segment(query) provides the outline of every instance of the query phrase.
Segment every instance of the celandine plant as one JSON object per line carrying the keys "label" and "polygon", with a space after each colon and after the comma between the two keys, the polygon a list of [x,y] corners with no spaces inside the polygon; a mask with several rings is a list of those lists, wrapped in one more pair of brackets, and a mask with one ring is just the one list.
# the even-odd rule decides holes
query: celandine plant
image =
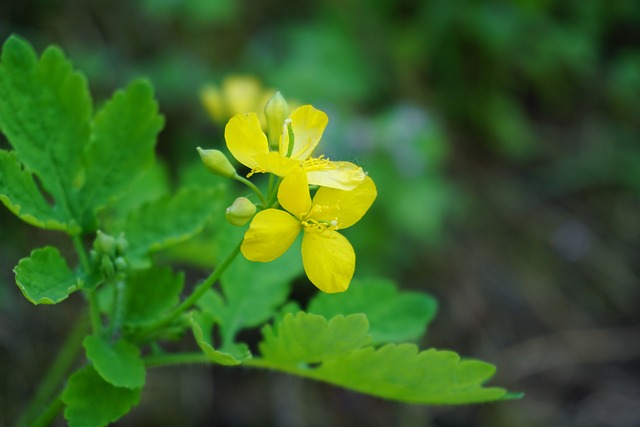
{"label": "celandine plant", "polygon": [[[231,225],[249,227],[237,242],[220,238],[215,250],[228,252],[209,276],[188,292],[183,291],[184,274],[156,264],[152,254],[196,237],[210,222],[223,195],[218,188],[188,187],[144,203],[136,203],[131,189],[153,161],[156,138],[163,125],[150,84],[139,80],[117,93],[95,113],[85,77],[74,70],[59,48],[50,47],[39,57],[27,42],[13,35],[3,46],[0,67],[0,128],[14,150],[0,150],[0,200],[17,216],[32,226],[66,233],[74,244],[75,256],[51,246],[35,249],[15,267],[16,284],[32,304],[58,304],[74,293],[84,295],[88,309],[80,318],[16,424],[38,426],[49,425],[61,411],[71,427],[100,427],[120,419],[139,402],[148,368],[170,364],[205,363],[282,371],[393,400],[422,404],[456,404],[493,401],[517,397],[501,388],[483,386],[496,369],[482,361],[461,359],[455,352],[432,349],[421,351],[411,342],[423,334],[436,309],[435,301],[426,294],[399,291],[392,282],[377,278],[353,280],[356,256],[353,248],[340,231],[357,223],[374,202],[377,192],[374,181],[356,165],[313,156],[329,118],[308,104],[289,113],[286,101],[278,93],[266,104],[266,135],[255,113],[237,114],[226,125],[225,137],[230,154],[251,170],[247,177],[240,176],[221,151],[198,149],[205,166],[214,173],[246,184],[253,193],[237,199],[225,212]],[[288,297],[292,280],[301,273],[301,263],[308,278],[320,291],[303,310]],[[237,337],[246,328],[261,328],[262,338],[253,354]],[[165,343],[186,334],[193,335],[193,349],[182,352],[168,352]],[[270,174],[262,188],[247,178],[263,173]],[[116,206],[123,197],[132,197],[134,202]],[[214,224],[222,230],[230,224]],[[77,267],[68,263],[77,258]]]}

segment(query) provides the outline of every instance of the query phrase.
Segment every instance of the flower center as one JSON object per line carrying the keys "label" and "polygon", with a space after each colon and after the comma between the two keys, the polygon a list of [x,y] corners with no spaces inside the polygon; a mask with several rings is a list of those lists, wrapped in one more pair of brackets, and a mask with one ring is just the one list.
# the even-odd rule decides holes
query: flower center
{"label": "flower center", "polygon": [[316,158],[309,158],[303,161],[302,164],[304,171],[323,170],[335,169],[337,168],[333,162],[321,155],[320,157]]}
{"label": "flower center", "polygon": [[338,225],[338,221],[337,217],[331,220],[325,220],[314,218],[315,214],[331,209],[329,206],[314,205],[311,210],[311,211],[301,217],[301,223],[305,231],[322,232],[329,230],[335,231],[339,229]]}
{"label": "flower center", "polygon": [[323,232],[327,230],[331,230],[334,231],[338,230],[338,223],[336,218],[330,221],[320,220],[313,218],[309,218],[302,221],[301,223],[303,227],[304,231],[319,232]]}

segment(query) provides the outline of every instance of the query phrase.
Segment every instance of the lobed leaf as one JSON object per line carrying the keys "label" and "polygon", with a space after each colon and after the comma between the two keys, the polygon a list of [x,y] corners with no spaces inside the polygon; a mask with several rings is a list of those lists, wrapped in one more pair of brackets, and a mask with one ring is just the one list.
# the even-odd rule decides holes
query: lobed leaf
{"label": "lobed leaf", "polygon": [[87,358],[92,362],[95,369],[105,381],[116,387],[122,387],[130,389],[138,389],[144,386],[146,374],[144,363],[136,346],[125,341],[121,340],[112,345],[100,337],[94,335],[90,335],[84,339],[83,345],[86,351]]}
{"label": "lobed leaf", "polygon": [[308,311],[329,318],[341,314],[364,313],[368,318],[373,344],[378,344],[411,340],[416,340],[423,336],[428,325],[435,316],[437,309],[437,303],[435,299],[424,293],[414,292],[399,292],[395,284],[387,279],[380,279],[372,278],[364,280],[354,280],[346,292],[339,294],[331,294],[319,293],[311,301],[308,307]]}
{"label": "lobed leaf", "polygon": [[28,258],[23,258],[14,269],[16,276],[16,282],[25,297],[34,304],[55,304],[65,299],[83,284],[74,272],[70,270],[65,260],[60,254],[57,248],[50,247],[33,250]]}
{"label": "lobed leaf", "polygon": [[43,186],[54,198],[67,217],[77,218],[78,214],[74,191],[80,187],[83,169],[83,149],[89,139],[92,102],[85,77],[74,70],[62,51],[55,46],[46,49],[39,60],[33,48],[24,40],[12,35],[3,46],[0,68],[0,127],[26,168],[40,177]]}
{"label": "lobed leaf", "polygon": [[216,191],[212,189],[200,188],[184,188],[172,197],[164,197],[146,204],[131,214],[126,222],[120,225],[118,231],[124,232],[130,245],[128,255],[134,258],[143,259],[151,252],[166,248],[184,241],[195,235],[203,229],[211,214],[211,200],[216,196]]}
{"label": "lobed leaf", "polygon": [[74,220],[58,206],[51,206],[45,199],[35,182],[32,174],[23,169],[14,151],[0,150],[0,201],[6,205],[8,209],[25,222],[40,228],[66,231],[70,234],[80,233],[80,228]]}
{"label": "lobed leaf", "polygon": [[414,344],[388,344],[380,348],[368,346],[367,322],[365,314],[355,314],[347,316],[336,316],[329,321],[320,316],[301,312],[295,316],[288,314],[276,325],[263,328],[263,340],[259,345],[262,358],[252,360],[249,365],[274,369],[329,383],[376,396],[405,402],[425,404],[459,404],[483,402],[518,397],[499,387],[482,387],[495,371],[495,366],[476,360],[462,360],[455,352],[432,349],[420,352]]}
{"label": "lobed leaf", "polygon": [[247,346],[241,343],[234,343],[226,347],[224,351],[214,349],[211,338],[212,332],[213,320],[201,313],[192,313],[190,319],[195,340],[199,347],[211,362],[227,366],[240,365],[243,361],[251,358],[251,354]]}
{"label": "lobed leaf", "polygon": [[495,373],[495,366],[476,360],[462,360],[455,352],[432,349],[420,352],[415,344],[388,344],[378,349],[370,347],[357,350],[338,359],[328,360],[313,372],[311,376],[317,379],[365,393],[389,399],[412,403],[431,404],[464,404],[493,401],[510,397],[505,389],[496,387],[484,388],[483,384]]}
{"label": "lobed leaf", "polygon": [[299,312],[295,316],[289,313],[274,327],[268,325],[263,328],[263,340],[259,346],[260,351],[264,358],[277,364],[284,363],[317,363],[346,354],[369,343],[368,324],[366,316],[362,314],[353,314],[345,317],[341,315],[333,317],[329,322],[323,316]]}
{"label": "lobed leaf", "polygon": [[125,319],[126,325],[140,325],[157,320],[179,303],[179,298],[184,285],[184,273],[173,273],[169,267],[157,267],[146,270],[133,271],[128,275],[127,286],[127,309]]}
{"label": "lobed leaf", "polygon": [[[132,180],[131,184],[126,193],[115,202],[109,205],[110,211],[106,214],[111,216],[111,219],[119,219],[126,218],[128,214],[139,208],[146,203],[156,200],[171,193],[169,173],[165,164],[160,161],[156,161],[152,166],[147,169],[136,179]],[[105,214],[100,215],[101,225],[105,223]]]}
{"label": "lobed leaf", "polygon": [[152,86],[147,81],[134,81],[123,91],[117,91],[113,96],[96,115],[93,121],[91,140],[85,154],[86,166],[85,183],[79,195],[83,205],[84,223],[93,222],[95,212],[122,195],[131,185],[154,161],[154,149],[158,133],[162,129],[164,121],[158,112],[158,104],[154,98]]}
{"label": "lobed leaf", "polygon": [[[49,46],[39,59],[30,44],[17,36],[11,36],[3,46],[0,68],[0,127],[26,170],[23,174],[12,173],[11,196],[5,195],[2,200],[14,212],[33,225],[64,230],[71,234],[93,230],[96,226],[96,212],[123,195],[129,187],[153,161],[156,137],[163,125],[150,83],[142,81],[133,82],[126,90],[116,92],[92,120],[93,106],[86,78],[75,70],[59,48]],[[55,200],[55,211],[43,210],[47,204],[36,192],[37,188],[32,181],[31,172],[39,177],[43,187]],[[16,198],[19,189],[27,189],[26,197]]]}
{"label": "lobed leaf", "polygon": [[66,407],[63,415],[71,427],[102,427],[116,421],[129,412],[133,406],[137,405],[140,399],[141,389],[133,389],[116,387],[104,380],[92,366],[86,366],[71,375],[61,398]]}

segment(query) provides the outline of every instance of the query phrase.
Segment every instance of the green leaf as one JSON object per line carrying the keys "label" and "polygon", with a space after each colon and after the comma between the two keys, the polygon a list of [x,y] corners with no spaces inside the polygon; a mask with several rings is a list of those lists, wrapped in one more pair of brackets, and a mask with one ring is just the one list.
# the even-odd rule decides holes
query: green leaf
{"label": "green leaf", "polygon": [[297,363],[302,362],[311,363],[324,361],[348,353],[369,343],[368,324],[366,316],[362,314],[354,314],[345,317],[341,315],[333,317],[329,322],[322,316],[300,312],[295,317],[289,313],[274,327],[267,325],[262,330],[264,340],[259,344],[260,351],[264,358],[277,364]]}
{"label": "green leaf", "polygon": [[46,49],[39,61],[33,48],[24,40],[12,35],[3,46],[0,68],[0,127],[28,170],[39,176],[43,186],[53,197],[68,217],[77,218],[77,208],[73,191],[81,186],[83,167],[83,150],[89,139],[92,102],[85,77],[74,70],[60,49],[56,47]]}
{"label": "green leaf", "polygon": [[[131,186],[125,194],[114,203],[109,205],[110,209],[108,214],[115,218],[124,218],[133,211],[139,208],[146,203],[153,201],[170,194],[170,183],[169,172],[166,165],[160,161],[156,161],[150,168],[146,170],[136,179],[131,184]],[[104,224],[104,214],[100,216],[101,224]]]}
{"label": "green leaf", "polygon": [[221,286],[224,294],[224,298],[214,291],[210,291],[200,300],[199,305],[202,310],[210,314],[220,325],[222,337],[225,344],[230,343],[238,332],[242,329],[261,325],[273,316],[277,307],[284,303],[289,293],[291,281],[302,272],[302,265],[299,252],[289,251],[281,257],[271,263],[254,263],[238,256],[221,277]]}
{"label": "green leaf", "polygon": [[82,285],[81,281],[69,268],[57,248],[50,247],[33,250],[28,258],[23,258],[14,269],[16,276],[16,282],[25,297],[34,304],[55,304],[65,299]]}
{"label": "green leaf", "polygon": [[159,319],[168,311],[179,303],[179,297],[184,285],[184,273],[178,273],[174,274],[171,269],[167,267],[162,268],[159,267],[140,271],[133,271],[129,274],[127,282],[127,312],[125,321],[126,325],[139,325],[152,322]]}
{"label": "green leaf", "polygon": [[455,352],[432,349],[420,352],[414,344],[389,344],[377,349],[370,346],[362,347],[368,343],[366,315],[356,314],[345,317],[337,316],[327,322],[323,317],[301,312],[294,317],[289,313],[277,325],[263,328],[263,340],[259,345],[263,358],[250,361],[247,365],[278,370],[329,383],[376,396],[405,402],[425,404],[459,404],[483,402],[518,397],[499,387],[484,388],[483,384],[495,373],[495,366],[476,360],[462,360]]}
{"label": "green leaf", "polygon": [[234,343],[229,346],[223,351],[214,349],[211,338],[213,322],[208,316],[201,313],[192,313],[190,319],[195,340],[203,352],[211,362],[228,366],[240,365],[243,361],[251,358],[251,354],[247,346],[242,343]]}
{"label": "green leaf", "polygon": [[129,85],[126,91],[117,91],[111,99],[94,118],[90,144],[86,152],[86,174],[85,183],[79,196],[84,207],[85,222],[92,222],[95,212],[122,195],[130,186],[154,161],[154,151],[157,135],[163,126],[164,120],[158,113],[158,105],[154,98],[152,86],[146,81],[135,81]]}
{"label": "green leaf", "polygon": [[354,280],[346,292],[339,294],[318,293],[309,304],[308,311],[329,318],[339,314],[365,313],[369,322],[372,343],[377,344],[419,339],[425,332],[427,325],[435,316],[437,309],[437,303],[433,298],[424,293],[412,292],[398,292],[396,285],[388,279],[371,279],[363,280]]}
{"label": "green leaf", "polygon": [[118,231],[124,232],[130,245],[128,256],[134,258],[143,259],[151,252],[166,248],[184,241],[192,237],[202,230],[211,214],[211,200],[216,197],[216,190],[201,188],[183,188],[174,197],[164,197],[146,204],[138,210],[133,212],[125,223],[120,225]]}
{"label": "green leaf", "polygon": [[32,174],[23,169],[14,151],[0,150],[0,199],[13,213],[24,221],[34,226],[47,229],[67,231],[70,235],[80,232],[80,228],[70,216],[61,210],[59,206],[52,206],[47,202],[35,183]]}
{"label": "green leaf", "polygon": [[132,389],[138,389],[144,386],[146,374],[144,364],[137,347],[121,339],[113,345],[110,344],[98,336],[91,335],[86,337],[83,343],[88,359],[91,360],[96,370],[104,380],[116,387],[122,387]]}
{"label": "green leaf", "polygon": [[116,421],[129,412],[133,406],[137,405],[140,399],[141,389],[132,389],[116,387],[105,381],[92,366],[87,366],[72,374],[60,399],[67,405],[63,415],[71,427],[101,427]]}
{"label": "green leaf", "polygon": [[365,393],[381,397],[405,402],[427,404],[462,404],[483,402],[511,398],[505,389],[496,387],[485,388],[481,386],[495,373],[495,366],[476,360],[461,360],[456,353],[449,351],[440,351],[433,349],[419,352],[417,346],[410,344],[388,344],[377,350],[371,347],[360,349],[338,359],[328,360],[313,372],[311,376],[317,379]]}

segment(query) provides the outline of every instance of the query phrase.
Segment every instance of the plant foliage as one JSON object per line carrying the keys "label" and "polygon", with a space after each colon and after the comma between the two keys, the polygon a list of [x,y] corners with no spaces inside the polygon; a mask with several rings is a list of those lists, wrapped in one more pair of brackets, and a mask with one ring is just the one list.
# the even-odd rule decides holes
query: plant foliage
{"label": "plant foliage", "polygon": [[[297,311],[297,302],[289,298],[292,284],[303,273],[299,250],[290,250],[271,263],[253,263],[242,258],[233,261],[241,247],[229,245],[237,233],[224,231],[221,221],[211,221],[213,207],[220,208],[226,196],[226,186],[185,186],[170,195],[166,183],[150,182],[163,177],[158,168],[153,169],[155,140],[164,123],[150,83],[138,80],[116,93],[95,113],[85,76],[74,69],[60,48],[50,47],[39,57],[27,41],[12,35],[3,46],[0,67],[0,126],[13,150],[0,150],[0,199],[9,210],[31,226],[66,232],[73,241],[77,257],[65,257],[53,245],[34,250],[15,267],[16,284],[32,304],[57,304],[74,292],[82,293],[89,303],[92,332],[82,340],[86,365],[70,375],[58,400],[52,398],[51,408],[61,401],[68,424],[74,427],[100,427],[120,419],[138,403],[150,365],[208,361],[218,365],[267,368],[325,382],[388,399],[421,404],[457,404],[493,401],[515,397],[504,389],[484,386],[496,369],[488,363],[460,358],[455,352],[432,349],[421,351],[412,342],[423,336],[438,307],[434,299],[424,293],[399,291],[393,282],[382,279],[355,280],[350,290],[342,295],[319,294],[311,299],[307,312]],[[198,246],[213,255],[201,259],[216,259],[216,270],[185,293],[185,275],[159,263],[157,254],[195,237],[213,223],[216,228],[213,239],[202,239]],[[190,329],[200,353],[166,351],[165,340],[179,338]],[[251,355],[249,344],[238,339],[242,330],[262,327],[259,354]],[[347,190],[325,190],[324,203],[343,204],[340,213],[349,213]],[[338,223],[320,216],[313,219],[317,231]],[[363,214],[376,196],[371,178],[366,179],[371,190]],[[313,242],[321,243],[321,235],[312,233]],[[77,259],[77,266],[70,267],[66,259]],[[90,251],[85,246],[90,238],[94,241]],[[308,192],[306,180],[301,190]],[[219,281],[220,290],[211,289]]]}

